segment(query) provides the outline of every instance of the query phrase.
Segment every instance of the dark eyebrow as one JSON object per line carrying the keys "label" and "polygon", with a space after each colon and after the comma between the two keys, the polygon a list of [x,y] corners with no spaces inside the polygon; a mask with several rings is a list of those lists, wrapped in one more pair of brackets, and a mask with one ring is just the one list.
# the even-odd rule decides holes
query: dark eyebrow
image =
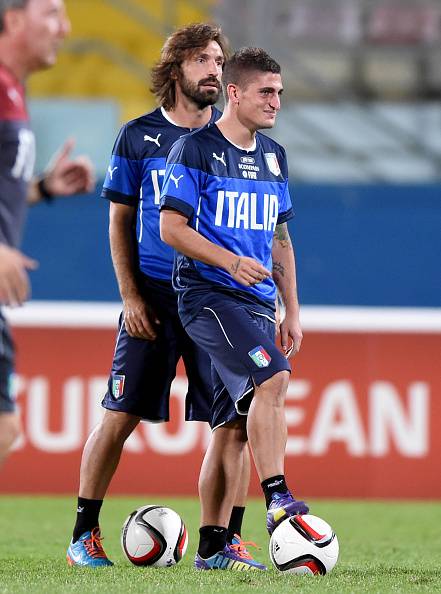
{"label": "dark eyebrow", "polygon": [[[276,92],[276,89],[273,87],[264,87],[259,89],[259,92]],[[276,93],[281,94],[283,93],[283,88],[282,88]]]}
{"label": "dark eyebrow", "polygon": [[[196,52],[194,55],[195,59],[200,58],[210,58],[210,55],[206,52]],[[218,55],[214,57],[215,60],[220,59],[224,62],[224,58],[223,54],[219,53]]]}

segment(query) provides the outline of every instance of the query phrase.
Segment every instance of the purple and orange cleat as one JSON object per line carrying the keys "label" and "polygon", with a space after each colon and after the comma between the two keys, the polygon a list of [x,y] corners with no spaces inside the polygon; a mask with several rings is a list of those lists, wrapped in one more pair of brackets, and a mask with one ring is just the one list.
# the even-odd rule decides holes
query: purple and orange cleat
{"label": "purple and orange cleat", "polygon": [[267,516],[266,523],[269,534],[271,535],[277,526],[284,520],[289,517],[296,515],[309,514],[309,508],[305,502],[296,500],[289,491],[285,493],[273,493],[271,501],[267,511]]}

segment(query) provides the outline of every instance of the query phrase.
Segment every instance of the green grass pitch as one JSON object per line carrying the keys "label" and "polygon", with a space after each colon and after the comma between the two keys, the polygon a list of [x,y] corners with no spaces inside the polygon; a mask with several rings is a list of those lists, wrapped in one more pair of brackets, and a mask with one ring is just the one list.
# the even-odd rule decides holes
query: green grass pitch
{"label": "green grass pitch", "polygon": [[[326,519],[337,533],[340,544],[340,560],[333,572],[325,577],[294,576],[279,574],[269,562],[263,501],[254,499],[249,501],[244,522],[244,538],[258,542],[263,549],[256,551],[256,557],[269,565],[269,572],[234,572],[222,571],[198,572],[191,567],[197,542],[199,506],[196,499],[188,498],[173,499],[164,497],[109,497],[105,502],[101,519],[105,550],[116,566],[99,570],[85,570],[67,567],[65,555],[73,524],[75,503],[74,497],[2,497],[0,501],[0,594],[112,593],[229,594],[251,593],[280,594],[296,593],[332,594],[441,592],[441,502],[410,502],[310,501],[312,512]],[[159,503],[170,506],[181,514],[189,530],[190,540],[187,554],[180,564],[170,569],[135,568],[123,556],[119,541],[121,525],[132,509],[148,503]]]}

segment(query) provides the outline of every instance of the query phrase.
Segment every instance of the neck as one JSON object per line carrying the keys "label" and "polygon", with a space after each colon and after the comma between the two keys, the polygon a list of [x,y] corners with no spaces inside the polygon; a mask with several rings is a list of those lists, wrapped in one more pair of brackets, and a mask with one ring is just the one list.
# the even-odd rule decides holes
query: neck
{"label": "neck", "polygon": [[24,83],[29,73],[29,71],[24,61],[20,59],[21,52],[16,49],[13,44],[6,40],[0,40],[0,63],[4,65],[20,82]]}
{"label": "neck", "polygon": [[216,124],[224,136],[236,145],[244,149],[249,149],[255,147],[256,137],[256,130],[248,127],[237,118],[235,114],[230,111],[227,106],[223,114]]}
{"label": "neck", "polygon": [[195,128],[199,128],[207,124],[210,120],[212,113],[212,105],[201,109],[191,100],[181,96],[178,99],[174,108],[166,111],[167,114],[174,123],[178,126],[192,129]]}

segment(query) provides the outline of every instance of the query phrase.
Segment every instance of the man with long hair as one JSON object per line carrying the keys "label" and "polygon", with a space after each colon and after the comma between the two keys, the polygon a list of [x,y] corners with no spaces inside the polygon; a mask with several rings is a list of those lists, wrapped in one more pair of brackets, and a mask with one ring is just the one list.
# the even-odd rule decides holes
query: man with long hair
{"label": "man with long hair", "polygon": [[[214,106],[220,95],[222,70],[228,50],[227,42],[219,28],[209,24],[195,24],[178,29],[165,41],[160,60],[152,71],[152,89],[160,106],[152,112],[129,122],[121,129],[115,144],[102,195],[110,201],[110,242],[112,257],[123,305],[108,388],[102,404],[106,410],[102,420],[88,438],[84,448],[81,466],[77,518],[67,556],[70,565],[95,566],[112,565],[102,548],[99,521],[100,508],[112,478],[117,468],[125,441],[141,421],[168,422],[170,389],[178,361],[182,356],[189,381],[185,410],[187,420],[209,421],[211,417],[212,390],[209,357],[193,343],[184,330],[178,316],[177,301],[171,282],[174,251],[159,239],[159,199],[168,151],[177,139],[218,119],[221,114]],[[249,455],[231,432],[222,435],[221,430],[210,444],[201,472],[199,487],[202,495],[222,490],[224,458],[229,458],[239,478],[239,487],[229,494],[232,498],[225,535],[231,555],[237,560],[236,569],[251,566],[259,570],[266,568],[253,560],[244,547],[240,535],[250,471]],[[161,477],[154,477],[154,490],[161,492]]]}

